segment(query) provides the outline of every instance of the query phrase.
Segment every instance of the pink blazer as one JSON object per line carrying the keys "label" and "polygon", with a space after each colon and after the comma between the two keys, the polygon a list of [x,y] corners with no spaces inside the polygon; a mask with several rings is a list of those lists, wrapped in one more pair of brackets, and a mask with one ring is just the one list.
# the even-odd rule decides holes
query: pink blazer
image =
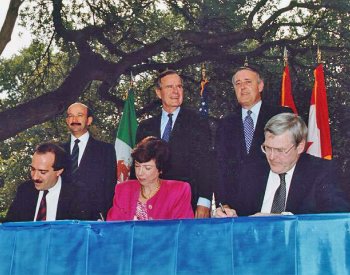
{"label": "pink blazer", "polygon": [[[161,180],[161,185],[159,191],[152,198],[147,201],[147,208],[149,219],[169,219],[192,218],[194,217],[193,211],[191,205],[191,192],[189,184],[185,182],[173,180]],[[140,192],[141,186],[138,180],[130,180],[116,185],[112,208],[108,211],[107,218],[108,221],[115,220],[133,220],[136,212],[136,207]]]}

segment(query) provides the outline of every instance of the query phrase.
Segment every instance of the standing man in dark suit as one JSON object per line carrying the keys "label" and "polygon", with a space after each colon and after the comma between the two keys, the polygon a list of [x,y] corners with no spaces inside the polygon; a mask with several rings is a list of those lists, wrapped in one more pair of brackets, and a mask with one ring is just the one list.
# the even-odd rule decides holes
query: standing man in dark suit
{"label": "standing man in dark suit", "polygon": [[243,166],[258,159],[264,159],[264,156],[260,149],[260,147],[264,139],[264,134],[263,130],[266,123],[271,117],[277,114],[285,112],[292,112],[290,108],[269,105],[262,101],[261,95],[264,87],[264,83],[260,73],[256,68],[249,66],[245,66],[237,69],[233,75],[232,81],[237,100],[240,105],[235,112],[220,120],[217,130],[216,141],[216,148],[218,163],[218,176],[219,180],[216,191],[218,201],[224,201],[228,190],[230,190]]}
{"label": "standing man in dark suit", "polygon": [[72,160],[72,164],[71,171],[73,183],[79,188],[79,198],[80,202],[84,207],[84,219],[89,220],[96,220],[101,218],[101,214],[105,218],[108,210],[112,205],[112,201],[114,193],[114,189],[116,182],[116,153],[113,145],[105,142],[99,141],[93,138],[88,131],[88,128],[91,124],[93,120],[92,114],[87,106],[81,103],[74,103],[68,107],[67,112],[66,122],[71,134],[70,141],[64,145],[65,150],[70,153]]}
{"label": "standing man in dark suit", "polygon": [[31,176],[31,180],[24,182],[19,186],[14,200],[10,207],[5,220],[8,221],[40,221],[45,220],[50,221],[68,219],[79,219],[79,206],[75,200],[76,193],[71,183],[61,176],[69,164],[68,156],[62,148],[52,143],[44,143],[37,147],[32,158],[32,162],[30,166]]}
{"label": "standing man in dark suit", "polygon": [[[226,203],[226,212],[227,216],[246,215],[262,215],[286,212],[290,212],[294,214],[307,214],[327,212],[346,212],[350,210],[349,204],[340,188],[337,170],[332,161],[314,157],[304,153],[307,135],[307,128],[303,120],[294,114],[284,113],[275,116],[268,121],[265,127],[265,142],[260,146],[266,157],[267,162],[261,162],[250,163],[242,169],[239,177],[238,188],[229,194],[230,199]],[[217,212],[218,216],[226,216],[219,208]],[[229,206],[235,208],[230,210]]]}
{"label": "standing man in dark suit", "polygon": [[159,137],[169,142],[171,154],[170,166],[167,172],[161,178],[180,180],[188,182],[191,186],[192,198],[192,206],[195,211],[197,218],[202,218],[209,217],[210,200],[212,192],[210,176],[212,172],[209,154],[210,144],[210,131],[208,122],[193,111],[182,107],[183,97],[183,83],[181,78],[176,71],[171,70],[167,70],[160,74],[156,81],[156,94],[162,101],[162,110],[160,114],[147,120],[141,122],[138,128],[136,137],[137,143],[147,136],[154,136]]}

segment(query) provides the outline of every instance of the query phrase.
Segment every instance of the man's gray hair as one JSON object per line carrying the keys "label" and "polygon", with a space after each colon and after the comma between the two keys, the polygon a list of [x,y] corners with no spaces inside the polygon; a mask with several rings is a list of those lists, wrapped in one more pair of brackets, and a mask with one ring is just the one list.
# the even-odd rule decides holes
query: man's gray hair
{"label": "man's gray hair", "polygon": [[264,128],[264,133],[266,134],[268,132],[276,136],[284,133],[288,130],[290,132],[296,146],[297,146],[304,140],[306,140],[308,131],[307,127],[305,123],[301,117],[295,114],[289,113],[282,113],[272,117],[267,123]]}

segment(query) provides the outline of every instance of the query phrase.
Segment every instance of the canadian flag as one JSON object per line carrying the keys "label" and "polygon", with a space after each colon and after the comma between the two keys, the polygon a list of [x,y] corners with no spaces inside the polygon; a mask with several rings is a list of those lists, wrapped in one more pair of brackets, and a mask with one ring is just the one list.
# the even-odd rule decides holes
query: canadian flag
{"label": "canadian flag", "polygon": [[308,126],[307,149],[307,153],[321,158],[328,159],[332,159],[332,151],[330,131],[328,106],[327,99],[325,82],[323,65],[319,64],[314,71],[315,82],[314,85],[311,98],[309,115]]}

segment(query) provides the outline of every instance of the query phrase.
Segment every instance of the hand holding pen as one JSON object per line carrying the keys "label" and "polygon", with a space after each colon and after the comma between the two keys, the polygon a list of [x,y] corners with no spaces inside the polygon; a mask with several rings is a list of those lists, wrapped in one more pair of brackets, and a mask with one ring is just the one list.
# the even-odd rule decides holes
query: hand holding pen
{"label": "hand holding pen", "polygon": [[228,207],[224,207],[221,202],[220,204],[219,202],[219,208],[217,208],[216,215],[216,217],[222,218],[227,217],[237,217],[237,214],[235,210]]}

